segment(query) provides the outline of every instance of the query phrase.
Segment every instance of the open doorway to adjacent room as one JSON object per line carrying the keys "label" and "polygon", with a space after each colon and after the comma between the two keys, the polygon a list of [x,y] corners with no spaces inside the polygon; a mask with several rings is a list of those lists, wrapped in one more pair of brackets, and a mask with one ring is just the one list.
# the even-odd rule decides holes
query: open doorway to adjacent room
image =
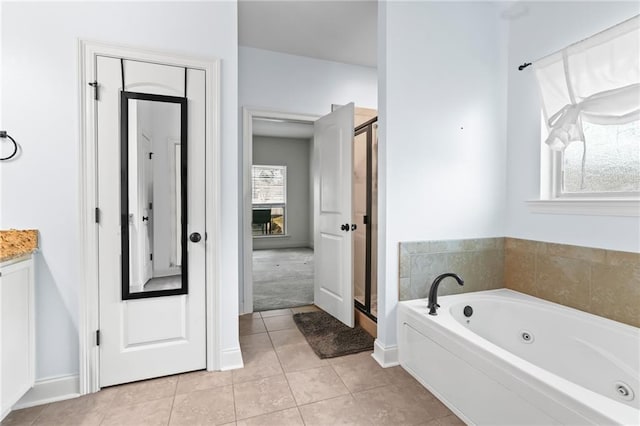
{"label": "open doorway to adjacent room", "polygon": [[251,235],[253,244],[252,259],[253,293],[253,311],[257,312],[296,307],[313,304],[313,283],[314,261],[313,244],[312,175],[311,171],[313,127],[312,123],[263,117],[252,118],[251,207]]}

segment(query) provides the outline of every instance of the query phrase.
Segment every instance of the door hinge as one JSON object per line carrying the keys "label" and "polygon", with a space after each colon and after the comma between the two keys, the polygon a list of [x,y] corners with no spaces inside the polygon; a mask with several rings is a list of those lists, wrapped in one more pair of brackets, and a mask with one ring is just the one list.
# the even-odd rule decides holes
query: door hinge
{"label": "door hinge", "polygon": [[96,207],[95,210],[95,223],[97,223],[98,224],[100,220],[100,212],[99,208]]}
{"label": "door hinge", "polygon": [[364,225],[368,224],[368,215],[364,215],[363,218],[363,224],[366,224]]}
{"label": "door hinge", "polygon": [[96,346],[100,346],[100,330],[96,330]]}
{"label": "door hinge", "polygon": [[97,81],[93,81],[88,83],[89,86],[93,87],[94,91],[94,100],[98,101],[98,83]]}
{"label": "door hinge", "polygon": [[153,259],[153,255],[151,252],[150,257],[151,262]]}
{"label": "door hinge", "polygon": [[151,160],[154,153],[153,152],[149,152],[149,160]]}

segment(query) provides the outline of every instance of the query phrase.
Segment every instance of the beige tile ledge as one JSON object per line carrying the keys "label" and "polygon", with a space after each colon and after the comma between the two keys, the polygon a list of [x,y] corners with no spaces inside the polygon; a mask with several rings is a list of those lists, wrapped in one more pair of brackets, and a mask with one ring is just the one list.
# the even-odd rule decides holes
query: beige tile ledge
{"label": "beige tile ledge", "polygon": [[10,260],[33,253],[38,247],[38,230],[18,230],[12,229],[10,230],[4,230],[0,231],[0,262],[4,262]]}

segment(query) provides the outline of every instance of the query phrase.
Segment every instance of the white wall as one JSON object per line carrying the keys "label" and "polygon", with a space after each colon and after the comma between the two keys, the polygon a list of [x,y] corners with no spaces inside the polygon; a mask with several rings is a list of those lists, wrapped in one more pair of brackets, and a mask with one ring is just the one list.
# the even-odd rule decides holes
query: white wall
{"label": "white wall", "polygon": [[287,237],[263,238],[253,238],[253,249],[300,247],[309,247],[312,236],[310,220],[310,161],[311,141],[306,139],[282,138],[253,136],[253,165],[287,165],[286,226]]}
{"label": "white wall", "polygon": [[505,213],[505,94],[506,61],[503,26],[496,3],[428,2],[386,2],[379,5],[379,26],[380,128],[379,141],[380,163],[380,222],[381,246],[379,280],[378,346],[392,350],[396,343],[396,308],[398,296],[398,243],[404,241],[504,236]]}
{"label": "white wall", "polygon": [[509,38],[508,88],[508,103],[507,212],[506,236],[552,242],[635,252],[640,251],[640,222],[637,217],[619,217],[535,214],[530,212],[524,201],[539,198],[541,136],[540,131],[540,106],[534,72],[531,68],[519,72],[516,67],[526,61],[530,62],[547,55],[640,13],[640,5],[636,2],[527,2],[520,5],[525,15],[510,21]]}
{"label": "white wall", "polygon": [[239,106],[247,106],[267,108],[279,111],[323,115],[328,114],[331,110],[331,104],[346,104],[353,101],[359,107],[377,108],[377,71],[372,68],[328,61],[280,53],[256,48],[239,47]]}
{"label": "white wall", "polygon": [[2,228],[36,228],[41,231],[40,252],[36,257],[37,351],[37,379],[78,373],[78,294],[80,286],[78,258],[78,177],[79,111],[77,50],[79,38],[164,50],[222,59],[221,135],[222,139],[222,239],[225,243],[221,255],[221,292],[225,330],[220,339],[222,350],[237,348],[238,217],[237,78],[237,6],[235,2],[180,2],[144,3],[128,2],[10,3],[2,1],[2,110],[1,125],[22,145],[23,153],[16,161],[2,164]]}

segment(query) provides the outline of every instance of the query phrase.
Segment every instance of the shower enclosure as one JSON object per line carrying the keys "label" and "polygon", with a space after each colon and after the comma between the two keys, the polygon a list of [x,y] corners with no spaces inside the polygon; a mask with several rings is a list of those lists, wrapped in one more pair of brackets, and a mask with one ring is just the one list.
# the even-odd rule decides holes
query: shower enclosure
{"label": "shower enclosure", "polygon": [[378,227],[377,208],[378,180],[377,117],[358,125],[355,129],[354,134],[353,167],[353,213],[352,222],[358,226],[353,233],[353,259],[355,308],[374,321],[377,321],[377,241]]}

